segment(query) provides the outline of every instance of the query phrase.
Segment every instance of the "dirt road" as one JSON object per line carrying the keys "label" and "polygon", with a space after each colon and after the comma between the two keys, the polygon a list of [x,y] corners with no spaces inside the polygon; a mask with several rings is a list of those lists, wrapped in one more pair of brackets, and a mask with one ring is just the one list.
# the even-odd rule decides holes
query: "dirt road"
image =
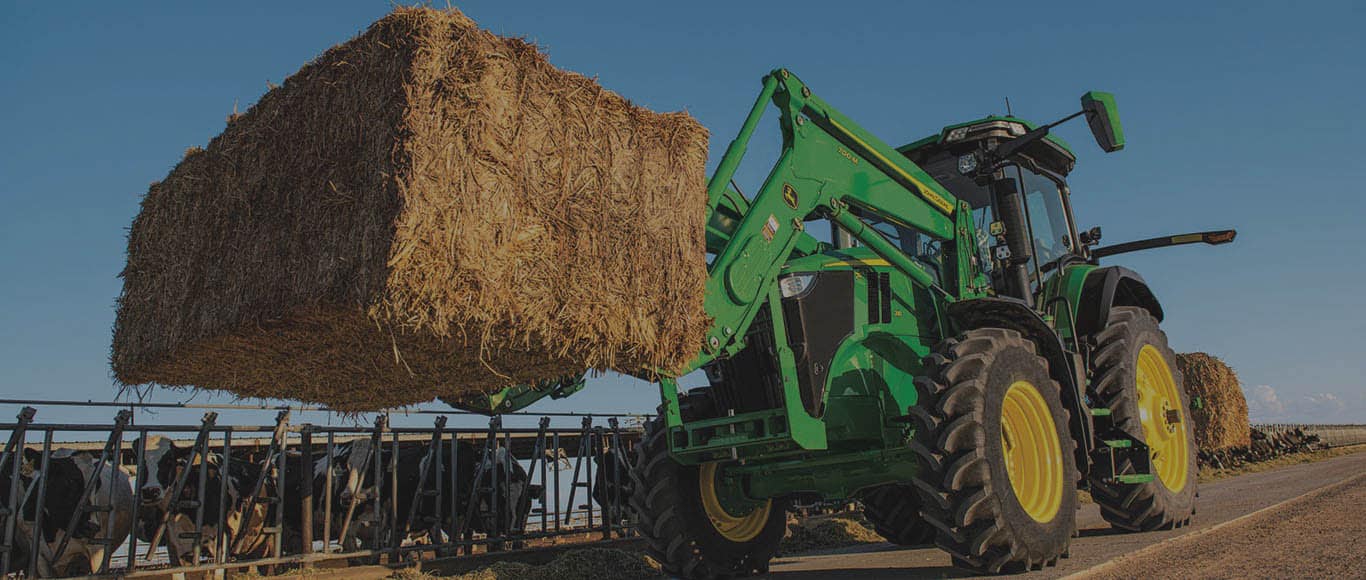
{"label": "dirt road", "polygon": [[1114,579],[1176,577],[1189,578],[1312,577],[1349,578],[1366,576],[1366,551],[1357,543],[1366,533],[1366,520],[1360,510],[1366,503],[1366,473],[1310,493],[1285,503],[1201,532],[1197,532],[1147,548],[1078,575],[1079,579]]}
{"label": "dirt road", "polygon": [[[1116,533],[1102,520],[1095,504],[1086,504],[1078,515],[1081,536],[1072,542],[1072,558],[1061,560],[1058,566],[1016,577],[1032,579],[1053,578],[1074,574],[1104,578],[1157,577],[1360,577],[1366,573],[1366,559],[1356,541],[1366,532],[1366,518],[1360,508],[1366,496],[1366,452],[1223,480],[1202,485],[1195,525],[1179,530],[1134,534]],[[776,560],[770,577],[780,579],[957,577],[965,574],[950,565],[949,558],[937,549],[900,548],[883,543],[817,554],[805,554]],[[1109,562],[1148,548],[1142,554],[1117,562]],[[1272,506],[1276,507],[1242,519],[1237,519]]]}

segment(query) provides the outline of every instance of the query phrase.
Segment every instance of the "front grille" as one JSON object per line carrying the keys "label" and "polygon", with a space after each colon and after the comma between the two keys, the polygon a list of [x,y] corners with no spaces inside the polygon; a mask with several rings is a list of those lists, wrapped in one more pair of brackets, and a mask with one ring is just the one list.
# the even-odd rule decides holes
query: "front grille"
{"label": "front grille", "polygon": [[712,387],[711,392],[719,416],[724,416],[728,410],[741,413],[778,408],[782,406],[782,388],[773,336],[773,324],[767,308],[763,308],[756,317],[747,335],[747,346],[733,357],[708,363],[704,368]]}

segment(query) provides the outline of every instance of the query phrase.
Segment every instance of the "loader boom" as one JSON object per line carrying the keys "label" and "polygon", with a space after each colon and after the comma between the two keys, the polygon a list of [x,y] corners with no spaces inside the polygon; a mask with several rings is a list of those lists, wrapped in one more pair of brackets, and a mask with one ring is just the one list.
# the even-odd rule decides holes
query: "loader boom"
{"label": "loader boom", "polygon": [[[938,240],[953,240],[958,200],[913,163],[817,97],[800,80],[783,68],[764,77],[764,88],[734,141],[730,144],[708,186],[710,211],[732,213],[733,231],[709,228],[709,238],[723,240],[709,269],[705,307],[713,321],[701,354],[686,371],[698,368],[720,356],[732,355],[744,347],[743,337],[784,264],[795,251],[809,251],[815,240],[804,231],[806,221],[826,216],[897,269],[924,287],[937,288],[933,275],[896,248],[860,218],[847,211],[852,206],[890,222],[915,228]],[[760,190],[748,202],[728,187],[770,99],[779,112],[784,147]],[[971,276],[966,270],[944,273],[956,280]]]}

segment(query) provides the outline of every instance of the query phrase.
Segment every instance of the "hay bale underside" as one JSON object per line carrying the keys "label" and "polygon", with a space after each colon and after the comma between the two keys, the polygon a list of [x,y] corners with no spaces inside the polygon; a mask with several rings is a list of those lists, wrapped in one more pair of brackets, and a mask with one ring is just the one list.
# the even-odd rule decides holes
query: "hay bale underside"
{"label": "hay bale underside", "polygon": [[1184,385],[1191,397],[1201,397],[1202,407],[1191,411],[1195,422],[1195,433],[1197,445],[1201,450],[1209,451],[1249,445],[1251,431],[1246,400],[1235,372],[1221,360],[1209,354],[1196,352],[1177,355],[1178,367],[1183,376]]}
{"label": "hay bale underside", "polygon": [[221,389],[244,396],[301,399],[355,411],[451,397],[590,370],[674,369],[696,354],[708,321],[701,307],[706,275],[704,242],[706,130],[684,113],[658,114],[633,105],[582,76],[555,69],[533,45],[482,31],[456,10],[399,8],[356,38],[328,51],[267,94],[202,150],[192,150],[165,180],[152,186],[132,227],[111,359],[118,381]]}

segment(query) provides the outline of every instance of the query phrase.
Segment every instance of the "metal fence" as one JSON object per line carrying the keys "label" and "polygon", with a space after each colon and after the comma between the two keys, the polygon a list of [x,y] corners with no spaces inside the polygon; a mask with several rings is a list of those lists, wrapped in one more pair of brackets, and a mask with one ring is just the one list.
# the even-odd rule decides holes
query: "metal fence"
{"label": "metal fence", "polygon": [[1366,444],[1366,425],[1330,425],[1308,424],[1259,424],[1252,427],[1270,435],[1274,435],[1299,430],[1305,434],[1317,436],[1322,444],[1331,447],[1336,447]]}
{"label": "metal fence", "polygon": [[[220,570],[248,566],[286,566],[337,559],[392,562],[432,555],[447,556],[535,545],[555,537],[577,535],[583,540],[622,538],[632,534],[633,522],[623,493],[628,475],[616,464],[639,442],[640,429],[620,424],[620,416],[583,416],[578,427],[552,427],[549,417],[540,417],[536,427],[508,427],[495,415],[483,428],[448,428],[446,414],[436,414],[431,427],[395,427],[381,414],[370,427],[292,424],[290,411],[280,411],[274,425],[223,425],[211,410],[195,425],[131,425],[132,411],[121,409],[110,424],[38,423],[35,408],[25,407],[13,423],[0,424],[0,436],[8,435],[0,463],[0,573],[55,576],[83,574],[134,577],[179,572]],[[158,435],[173,441],[181,456],[161,504],[148,504],[140,494],[151,480],[148,448]],[[337,500],[347,466],[334,459],[345,446],[365,448],[360,470],[370,481],[364,491]],[[76,449],[88,455],[100,475],[86,476],[76,488],[62,488],[52,468]],[[74,549],[95,555],[87,566],[53,570]],[[58,505],[70,514],[53,539],[44,534]],[[358,535],[357,505],[369,501],[368,535]],[[244,554],[245,526],[251,526],[264,549]],[[88,440],[59,452],[57,435]],[[122,517],[134,527],[124,538],[114,536]],[[131,486],[131,500],[122,500],[118,485]],[[415,485],[399,482],[400,472],[411,477],[416,469]],[[229,475],[240,472],[250,476],[236,479]]]}

